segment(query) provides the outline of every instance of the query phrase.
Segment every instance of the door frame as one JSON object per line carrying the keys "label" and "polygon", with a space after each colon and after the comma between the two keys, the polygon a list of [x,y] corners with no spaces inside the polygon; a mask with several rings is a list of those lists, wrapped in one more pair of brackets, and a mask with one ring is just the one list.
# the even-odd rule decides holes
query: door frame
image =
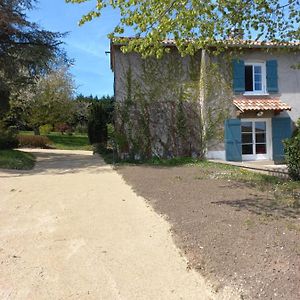
{"label": "door frame", "polygon": [[[266,122],[266,141],[267,153],[265,154],[261,154],[243,155],[242,153],[242,161],[251,161],[268,160],[272,160],[273,156],[272,141],[272,125],[271,118],[244,118],[240,120],[242,121],[240,122],[252,122],[252,124],[255,122]],[[252,146],[255,147],[255,145]]]}

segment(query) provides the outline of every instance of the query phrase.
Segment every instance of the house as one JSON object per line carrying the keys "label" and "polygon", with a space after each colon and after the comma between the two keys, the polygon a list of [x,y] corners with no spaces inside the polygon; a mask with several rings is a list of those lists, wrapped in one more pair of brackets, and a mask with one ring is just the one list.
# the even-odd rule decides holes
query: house
{"label": "house", "polygon": [[133,154],[136,158],[155,156],[169,157],[180,156],[193,156],[232,161],[261,160],[283,161],[284,157],[282,140],[291,136],[294,122],[300,117],[300,69],[294,66],[300,62],[299,45],[281,46],[257,42],[245,45],[239,43],[239,51],[234,51],[236,44],[225,52],[216,56],[205,50],[200,50],[193,56],[181,57],[173,41],[169,39],[162,44],[171,50],[160,59],[150,58],[144,59],[137,53],[123,53],[120,48],[123,44],[111,41],[111,66],[114,73],[114,89],[117,106],[116,125],[119,138],[119,153],[124,156]]}

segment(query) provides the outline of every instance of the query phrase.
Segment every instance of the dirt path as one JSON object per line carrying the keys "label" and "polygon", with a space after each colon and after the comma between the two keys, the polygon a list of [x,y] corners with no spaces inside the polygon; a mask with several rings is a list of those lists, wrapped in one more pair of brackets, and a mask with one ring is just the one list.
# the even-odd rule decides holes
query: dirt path
{"label": "dirt path", "polygon": [[186,271],[186,261],[180,255],[172,240],[168,224],[147,205],[143,198],[137,196],[118,174],[97,157],[92,156],[90,152],[42,150],[35,151],[38,161],[36,168],[29,172],[0,171],[0,299],[156,299],[211,299],[215,298],[201,276],[193,271]]}

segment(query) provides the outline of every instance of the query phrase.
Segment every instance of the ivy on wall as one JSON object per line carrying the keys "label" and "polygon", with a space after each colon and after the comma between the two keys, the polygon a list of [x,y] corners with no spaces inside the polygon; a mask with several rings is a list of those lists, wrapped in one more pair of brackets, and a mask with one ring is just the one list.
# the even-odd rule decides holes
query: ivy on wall
{"label": "ivy on wall", "polygon": [[209,56],[205,57],[201,52],[192,57],[181,58],[174,50],[161,59],[151,58],[143,60],[133,61],[136,57],[129,54],[123,55],[124,82],[123,86],[124,92],[121,99],[117,99],[116,112],[116,134],[119,153],[136,159],[147,158],[152,156],[165,157],[192,156],[203,157],[208,144],[212,141],[218,142],[222,137],[223,122],[230,110],[230,101],[231,88],[223,88],[228,85],[224,71],[220,69],[218,62],[212,61]]}

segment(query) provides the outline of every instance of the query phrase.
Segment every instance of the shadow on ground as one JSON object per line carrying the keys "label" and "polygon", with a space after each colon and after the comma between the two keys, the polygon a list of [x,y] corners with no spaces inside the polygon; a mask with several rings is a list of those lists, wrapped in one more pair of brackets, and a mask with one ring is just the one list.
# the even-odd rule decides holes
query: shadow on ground
{"label": "shadow on ground", "polygon": [[224,200],[211,202],[212,204],[221,205],[226,205],[234,208],[238,211],[246,210],[257,215],[262,216],[274,216],[282,218],[291,218],[295,219],[300,217],[300,209],[286,206],[280,206],[273,200],[260,197],[259,198],[256,194],[255,197],[238,200]]}
{"label": "shadow on ground", "polygon": [[0,177],[27,176],[39,174],[43,175],[52,174],[60,175],[67,174],[73,174],[84,171],[85,172],[95,173],[100,172],[111,172],[112,170],[103,160],[99,155],[92,155],[87,151],[84,155],[82,152],[70,151],[62,151],[45,150],[41,151],[30,151],[37,159],[36,165],[33,170],[26,171],[24,170],[0,170]]}

